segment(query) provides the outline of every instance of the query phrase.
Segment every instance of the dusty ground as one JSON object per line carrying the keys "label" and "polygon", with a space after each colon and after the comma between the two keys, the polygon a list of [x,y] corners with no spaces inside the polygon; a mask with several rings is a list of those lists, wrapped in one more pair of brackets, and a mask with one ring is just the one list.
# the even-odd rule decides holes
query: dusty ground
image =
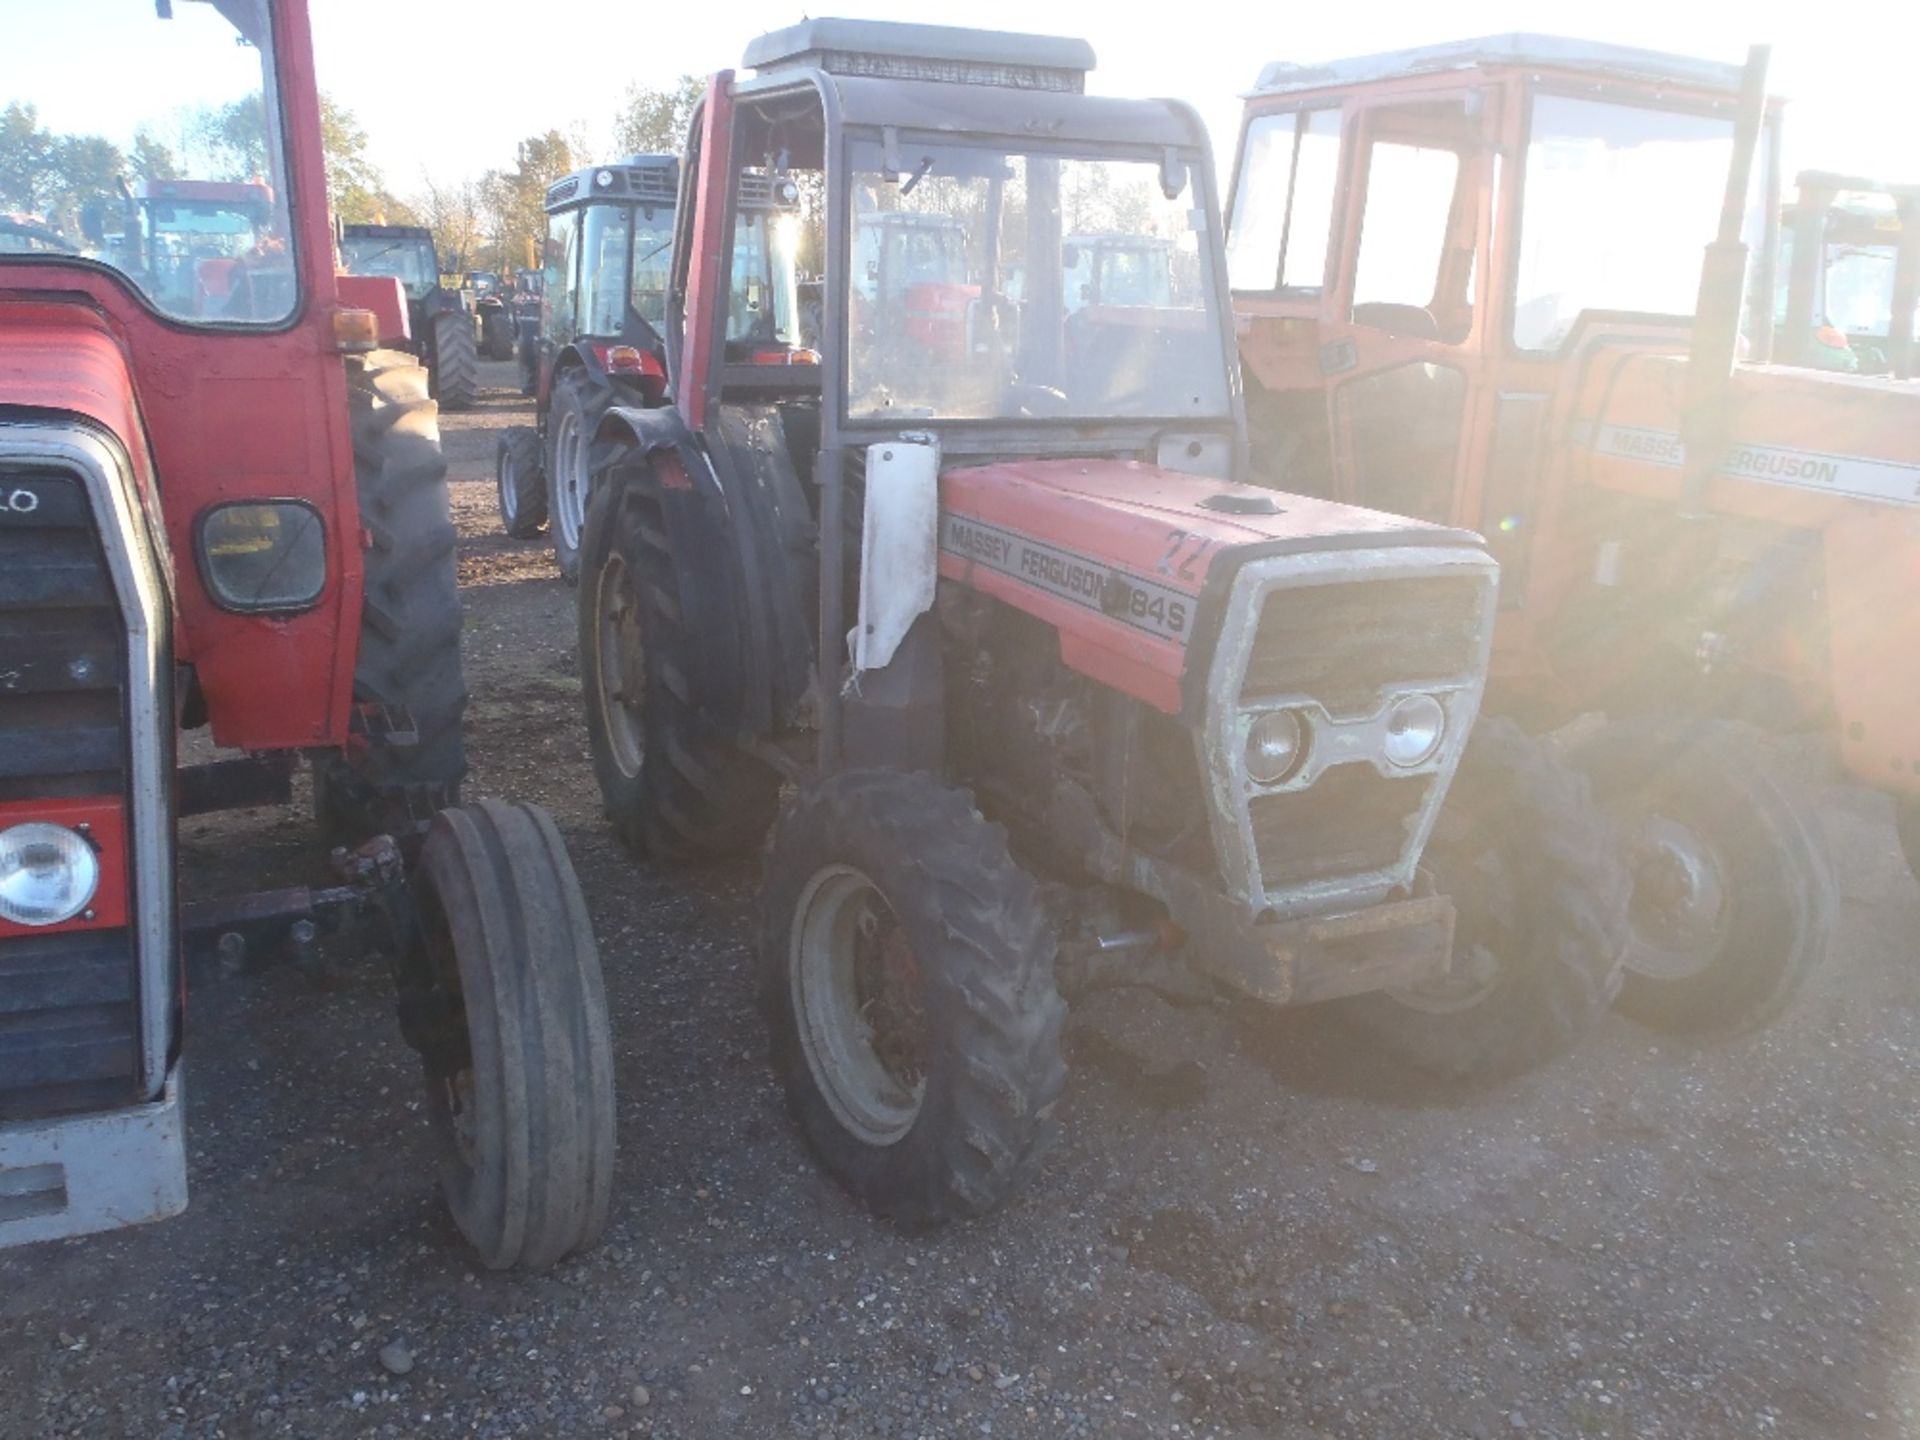
{"label": "dusty ground", "polygon": [[[490,477],[495,431],[525,412],[502,390],[477,414],[447,420],[467,589],[476,793],[516,793],[554,809],[593,906],[617,1023],[621,1158],[614,1217],[603,1247],[539,1280],[478,1272],[444,1217],[429,1169],[418,1085],[377,969],[346,956],[329,980],[282,972],[205,991],[192,1004],[192,1209],[161,1227],[0,1255],[0,1434],[27,1436],[669,1435],[678,1436],[1884,1436],[1920,1434],[1915,1011],[1920,892],[1902,868],[1881,802],[1836,786],[1821,795],[1847,898],[1838,952],[1785,1022],[1763,1037],[1709,1050],[1658,1040],[1618,1019],[1574,1057],[1495,1093],[1459,1094],[1404,1080],[1331,1043],[1312,1017],[1173,1010],[1152,999],[1109,995],[1076,1017],[1064,1141],[1027,1192],[998,1218],[928,1240],[868,1220],[808,1160],[770,1082],[748,984],[752,870],[667,877],[626,860],[599,822],[578,709],[571,601],[543,547],[498,536]],[[318,858],[298,811],[195,824],[186,844],[197,889],[318,876]],[[413,1362],[400,1378],[377,1355],[397,1341]]]}

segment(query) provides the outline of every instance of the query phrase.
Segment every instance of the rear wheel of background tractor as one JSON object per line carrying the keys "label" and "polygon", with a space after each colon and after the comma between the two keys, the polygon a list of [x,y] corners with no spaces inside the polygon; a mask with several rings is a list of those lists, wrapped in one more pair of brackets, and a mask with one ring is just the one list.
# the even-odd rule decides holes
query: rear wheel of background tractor
{"label": "rear wheel of background tractor", "polygon": [[550,534],[557,562],[569,583],[578,579],[581,562],[580,548],[591,494],[591,463],[593,432],[603,407],[596,402],[589,380],[579,369],[567,371],[553,383],[548,429],[549,444],[546,465]]}
{"label": "rear wheel of background tractor", "polygon": [[481,314],[482,352],[486,359],[493,361],[509,360],[514,358],[514,328],[512,318],[502,310],[488,309]]}
{"label": "rear wheel of background tractor", "polygon": [[433,339],[431,366],[432,393],[442,407],[454,411],[470,409],[476,403],[478,392],[478,357],[470,318],[461,311],[442,311],[432,317]]}
{"label": "rear wheel of background tractor", "polygon": [[1829,949],[1838,906],[1836,882],[1815,814],[1775,774],[1752,727],[1726,722],[1648,716],[1607,727],[1576,749],[1571,761],[1590,778],[1597,800],[1613,815],[1627,846],[1633,878],[1632,937],[1618,1009],[1643,1023],[1676,1032],[1725,1035],[1758,1028],[1778,1017]]}
{"label": "rear wheel of background tractor", "polygon": [[1010,858],[1003,830],[980,817],[967,795],[923,774],[850,770],[804,787],[777,824],[767,849],[762,893],[761,982],[775,1065],[794,1116],[825,1167],[869,1208],[913,1228],[985,1214],[1012,1193],[1041,1151],[1067,1074],[1060,1045],[1065,1009],[1053,983],[1053,940],[1032,881]]}
{"label": "rear wheel of background tractor", "polygon": [[378,832],[406,838],[436,810],[455,803],[466,765],[461,725],[467,699],[460,654],[461,612],[455,568],[455,539],[434,404],[427,396],[426,374],[411,356],[391,350],[346,358],[347,388],[361,520],[372,541],[363,556],[364,598],[354,688],[355,702],[378,704],[410,717],[418,741],[402,746],[377,732],[340,753],[320,754],[313,763],[315,815],[329,843],[354,843]]}
{"label": "rear wheel of background tractor", "polygon": [[623,843],[662,861],[705,861],[749,855],[761,844],[779,806],[779,777],[766,764],[706,730],[693,704],[689,683],[698,638],[688,630],[679,604],[676,572],[658,505],[643,479],[611,479],[593,501],[586,529],[579,604],[579,654],[590,747],[607,814]]}
{"label": "rear wheel of background tractor", "polygon": [[595,942],[575,873],[549,816],[537,807],[488,800],[437,815],[424,843],[412,885],[419,944],[403,973],[403,1002],[413,1002],[413,1040],[422,1053],[443,1189],[457,1225],[490,1269],[540,1270],[594,1243],[605,1225],[611,1193],[615,1143],[614,1084],[609,1018]]}
{"label": "rear wheel of background tractor", "polygon": [[1423,986],[1336,1002],[1354,1028],[1419,1068],[1463,1079],[1492,1080],[1531,1069],[1566,1048],[1600,1021],[1618,988],[1628,932],[1630,883],[1619,839],[1591,796],[1586,780],[1510,720],[1494,718],[1477,723],[1423,861],[1458,910],[1450,974]]}
{"label": "rear wheel of background tractor", "polygon": [[504,530],[514,538],[526,539],[536,535],[547,519],[547,499],[545,477],[541,467],[541,449],[537,432],[531,426],[510,426],[501,436],[496,447],[496,480],[499,506]]}

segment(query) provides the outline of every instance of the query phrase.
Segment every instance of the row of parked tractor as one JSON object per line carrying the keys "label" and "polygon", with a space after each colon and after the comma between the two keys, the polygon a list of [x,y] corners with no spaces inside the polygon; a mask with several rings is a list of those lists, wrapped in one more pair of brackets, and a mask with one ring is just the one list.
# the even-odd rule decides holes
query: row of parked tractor
{"label": "row of parked tractor", "polygon": [[[1920,870],[1920,668],[1910,664],[1920,557],[1911,321],[1918,225],[1900,233],[1884,379],[1810,364],[1815,309],[1775,306],[1783,264],[1811,296],[1807,232],[1787,260],[1764,51],[1742,67],[1525,35],[1261,73],[1223,194],[1190,107],[1084,94],[1094,54],[1084,41],[829,18],[760,37],[706,88],[679,156],[629,156],[554,184],[544,265],[491,349],[518,353],[538,419],[500,439],[499,508],[510,534],[548,533],[578,597],[578,654],[594,770],[612,832],[654,866],[760,857],[759,986],[775,1070],[820,1162],[872,1210],[919,1227],[981,1214],[1005,1201],[1043,1152],[1065,1083],[1065,1005],[1104,985],[1314,1007],[1389,1059],[1484,1081],[1542,1064],[1619,1006],[1650,1026],[1723,1035],[1778,1017],[1830,946],[1837,895],[1820,829],[1767,732],[1824,733],[1848,774],[1892,796],[1909,859]],[[476,315],[444,302],[430,236],[329,230],[307,19],[301,0],[130,9],[100,44],[206,48],[222,65],[169,67],[186,87],[251,55],[271,174],[184,233],[256,237],[217,253],[157,246],[139,210],[0,266],[0,1242],[19,1243],[170,1215],[186,1203],[180,1060],[182,974],[247,968],[352,925],[389,955],[455,1218],[489,1265],[539,1268],[598,1237],[614,1180],[613,1040],[585,901],[553,823],[531,806],[461,800],[464,701],[449,505],[428,373],[471,373]],[[171,877],[178,817],[284,799],[304,755],[338,883],[178,906]],[[175,732],[206,727],[234,757],[176,767]]]}

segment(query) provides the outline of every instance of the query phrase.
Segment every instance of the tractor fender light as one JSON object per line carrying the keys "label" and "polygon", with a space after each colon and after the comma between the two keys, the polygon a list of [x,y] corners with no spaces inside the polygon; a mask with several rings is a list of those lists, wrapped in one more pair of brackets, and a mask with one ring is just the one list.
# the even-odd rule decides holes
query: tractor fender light
{"label": "tractor fender light", "polygon": [[344,353],[362,353],[376,349],[379,341],[379,319],[372,310],[353,308],[335,310],[333,317],[333,329],[336,348]]}
{"label": "tractor fender light", "polygon": [[198,567],[210,596],[223,610],[250,614],[290,613],[310,608],[324,591],[327,577],[325,527],[318,510],[301,499],[263,499],[217,505],[203,512],[195,528]]}
{"label": "tractor fender light", "polygon": [[611,373],[633,374],[642,373],[645,368],[642,353],[636,346],[616,345],[608,348],[605,354],[605,366]]}
{"label": "tractor fender light", "polygon": [[1422,693],[1406,696],[1397,701],[1388,715],[1384,743],[1386,756],[1390,763],[1401,768],[1410,768],[1429,761],[1439,748],[1445,733],[1446,717],[1444,708],[1434,696]]}
{"label": "tractor fender light", "polygon": [[14,825],[0,832],[0,918],[22,926],[58,925],[81,914],[92,900],[100,881],[100,862],[86,836],[64,825],[35,821]]}

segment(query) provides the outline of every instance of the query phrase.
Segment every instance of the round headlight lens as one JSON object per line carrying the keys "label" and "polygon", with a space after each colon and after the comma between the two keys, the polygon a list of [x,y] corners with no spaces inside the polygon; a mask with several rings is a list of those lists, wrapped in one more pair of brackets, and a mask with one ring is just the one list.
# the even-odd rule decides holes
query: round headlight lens
{"label": "round headlight lens", "polygon": [[1445,729],[1445,712],[1439,701],[1431,695],[1419,694],[1405,697],[1394,706],[1388,718],[1385,739],[1385,751],[1389,762],[1400,767],[1412,767],[1428,761],[1439,748]]}
{"label": "round headlight lens", "polygon": [[1291,710],[1280,710],[1260,716],[1249,729],[1246,750],[1246,763],[1249,774],[1258,784],[1273,784],[1284,780],[1297,769],[1306,749],[1306,729],[1299,715]]}
{"label": "round headlight lens", "polygon": [[62,923],[81,913],[93,898],[99,879],[99,861],[87,840],[71,828],[44,822],[28,822],[0,831],[0,917],[19,925],[40,926]]}
{"label": "round headlight lens", "polygon": [[612,185],[615,175],[609,170],[602,169],[596,174],[595,183],[598,188],[606,188]]}

